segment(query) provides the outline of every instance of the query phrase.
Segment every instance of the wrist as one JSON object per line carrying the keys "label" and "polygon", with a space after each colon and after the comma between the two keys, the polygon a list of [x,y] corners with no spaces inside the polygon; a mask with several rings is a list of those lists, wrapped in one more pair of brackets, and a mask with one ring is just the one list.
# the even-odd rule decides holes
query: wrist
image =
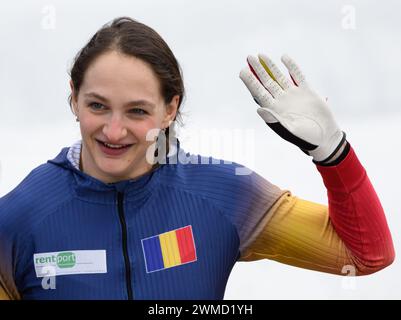
{"label": "wrist", "polygon": [[346,157],[350,150],[350,145],[348,141],[346,140],[346,136],[344,132],[343,138],[338,146],[332,154],[326,159],[322,161],[319,161],[313,160],[314,163],[321,166],[335,166],[339,164]]}

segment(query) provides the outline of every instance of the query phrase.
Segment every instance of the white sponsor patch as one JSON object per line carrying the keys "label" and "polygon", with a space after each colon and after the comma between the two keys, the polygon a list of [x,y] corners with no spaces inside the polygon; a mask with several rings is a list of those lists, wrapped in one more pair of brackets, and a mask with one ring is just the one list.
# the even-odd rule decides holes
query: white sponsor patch
{"label": "white sponsor patch", "polygon": [[38,253],[33,256],[36,275],[38,277],[78,274],[107,273],[106,250],[79,250],[75,251],[64,251],[58,252]]}

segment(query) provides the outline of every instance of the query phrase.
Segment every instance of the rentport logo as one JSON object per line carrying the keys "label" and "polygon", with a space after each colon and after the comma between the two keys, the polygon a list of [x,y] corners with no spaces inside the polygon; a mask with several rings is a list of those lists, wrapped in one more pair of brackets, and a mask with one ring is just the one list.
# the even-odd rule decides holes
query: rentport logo
{"label": "rentport logo", "polygon": [[36,263],[41,264],[55,264],[60,268],[71,268],[75,266],[76,262],[76,258],[74,253],[72,252],[62,252],[57,255],[58,256],[52,255],[36,258]]}

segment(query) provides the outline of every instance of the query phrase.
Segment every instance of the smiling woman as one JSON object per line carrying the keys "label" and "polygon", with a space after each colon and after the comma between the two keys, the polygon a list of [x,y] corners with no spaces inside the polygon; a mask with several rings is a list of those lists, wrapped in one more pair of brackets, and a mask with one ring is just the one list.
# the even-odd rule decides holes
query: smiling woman
{"label": "smiling woman", "polygon": [[[124,16],[101,28],[77,55],[72,68],[70,105],[80,124],[82,139],[69,147],[63,148],[55,158],[36,168],[13,190],[0,199],[0,299],[222,299],[231,270],[236,262],[269,259],[303,268],[335,274],[369,275],[392,264],[395,255],[392,240],[381,204],[364,169],[326,104],[310,87],[294,61],[287,56],[282,57],[293,81],[288,80],[267,56],[248,57],[248,65],[239,75],[259,105],[258,113],[273,131],[312,157],[327,189],[328,206],[300,199],[239,164],[187,153],[177,144],[170,144],[169,131],[172,122],[178,117],[184,91],[179,65],[168,46],[153,29]],[[157,142],[148,139],[148,134],[155,131]],[[168,144],[164,153],[157,147]]]}
{"label": "smiling woman", "polygon": [[157,75],[147,63],[137,58],[128,56],[113,50],[102,54],[94,60],[92,64],[87,69],[80,88],[75,88],[71,79],[73,110],[80,123],[82,138],[81,169],[92,176],[109,183],[137,177],[152,169],[152,162],[148,162],[145,155],[148,149],[154,142],[146,137],[149,131],[156,128],[166,129],[176,116],[180,96],[176,95],[167,103],[162,95]]}
{"label": "smiling woman", "polygon": [[167,140],[169,136],[169,126],[179,115],[179,110],[184,94],[184,88],[179,65],[169,47],[154,30],[140,23],[127,18],[120,18],[97,32],[83,49],[78,53],[71,71],[71,95],[69,99],[70,105],[80,124],[82,139],[81,169],[92,176],[109,183],[139,176],[152,169],[152,162],[144,156],[153,142],[146,137],[150,129],[161,129],[166,131]]}

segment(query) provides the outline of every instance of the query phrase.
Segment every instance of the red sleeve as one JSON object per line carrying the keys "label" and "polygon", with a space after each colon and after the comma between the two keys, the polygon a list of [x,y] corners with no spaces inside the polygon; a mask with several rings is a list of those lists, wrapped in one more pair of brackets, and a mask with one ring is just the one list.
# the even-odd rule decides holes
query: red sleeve
{"label": "red sleeve", "polygon": [[354,151],[351,146],[348,154],[338,165],[332,166],[323,166],[317,165],[317,168],[321,174],[325,185],[327,189],[330,218],[336,231],[347,247],[358,261],[364,274],[368,274],[384,268],[393,262],[395,255],[392,239],[380,201],[368,177],[364,168],[359,161]]}

